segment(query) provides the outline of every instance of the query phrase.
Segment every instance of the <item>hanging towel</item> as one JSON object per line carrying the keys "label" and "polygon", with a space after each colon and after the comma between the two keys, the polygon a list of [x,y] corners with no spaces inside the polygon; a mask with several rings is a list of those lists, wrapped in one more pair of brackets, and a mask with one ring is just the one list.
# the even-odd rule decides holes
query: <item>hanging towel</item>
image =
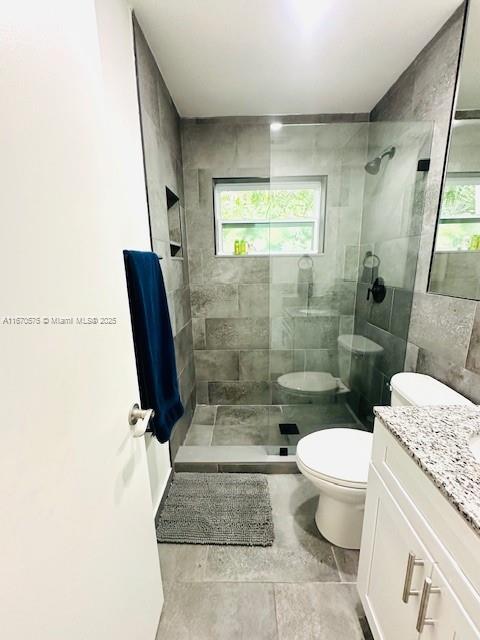
{"label": "hanging towel", "polygon": [[158,257],[155,253],[125,250],[124,257],[138,377],[141,404],[144,409],[154,409],[155,415],[149,423],[155,436],[162,443],[168,441],[175,423],[183,414],[183,408],[180,398],[178,386],[174,344],[164,283]]}

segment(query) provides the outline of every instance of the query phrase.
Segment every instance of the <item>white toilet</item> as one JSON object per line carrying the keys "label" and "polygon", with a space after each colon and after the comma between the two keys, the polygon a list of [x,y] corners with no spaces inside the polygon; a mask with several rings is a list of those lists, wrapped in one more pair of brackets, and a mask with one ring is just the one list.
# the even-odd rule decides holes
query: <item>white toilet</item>
{"label": "white toilet", "polygon": [[[340,547],[359,550],[360,545],[369,466],[373,436],[371,433],[355,429],[333,428],[315,432],[301,439],[297,445],[296,460],[299,470],[319,489],[320,495],[315,517],[316,524],[321,534],[332,543]],[[412,405],[417,406],[448,405],[473,405],[470,401],[430,376],[414,373],[400,373],[393,376],[391,380],[392,395],[391,402],[392,406]]]}

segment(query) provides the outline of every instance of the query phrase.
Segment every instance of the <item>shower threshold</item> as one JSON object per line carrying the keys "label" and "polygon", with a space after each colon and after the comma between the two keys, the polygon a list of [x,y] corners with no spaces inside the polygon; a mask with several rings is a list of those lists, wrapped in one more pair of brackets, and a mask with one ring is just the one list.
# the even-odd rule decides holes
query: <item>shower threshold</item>
{"label": "shower threshold", "polygon": [[274,473],[299,473],[295,460],[295,446],[283,446],[275,445],[265,446],[245,445],[187,446],[183,445],[179,449],[173,466],[175,471],[229,472]]}

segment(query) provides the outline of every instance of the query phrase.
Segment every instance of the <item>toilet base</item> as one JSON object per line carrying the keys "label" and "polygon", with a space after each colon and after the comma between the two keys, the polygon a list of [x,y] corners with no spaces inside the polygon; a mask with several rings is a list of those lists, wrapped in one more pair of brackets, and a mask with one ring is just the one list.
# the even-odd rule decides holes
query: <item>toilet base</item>
{"label": "toilet base", "polygon": [[324,494],[320,494],[319,500],[315,516],[315,521],[318,529],[323,536],[334,545],[348,549],[360,549],[361,538],[364,515],[364,504],[354,504],[339,501]]}

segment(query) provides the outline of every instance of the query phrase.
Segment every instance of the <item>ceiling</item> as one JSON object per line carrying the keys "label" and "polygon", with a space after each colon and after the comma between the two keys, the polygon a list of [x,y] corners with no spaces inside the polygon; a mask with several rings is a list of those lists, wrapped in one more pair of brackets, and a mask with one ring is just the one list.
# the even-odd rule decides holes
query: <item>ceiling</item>
{"label": "ceiling", "polygon": [[198,117],[244,115],[297,114],[369,112],[379,99],[450,16],[459,4],[459,0],[323,0],[133,0],[132,5],[179,111],[183,117]]}

